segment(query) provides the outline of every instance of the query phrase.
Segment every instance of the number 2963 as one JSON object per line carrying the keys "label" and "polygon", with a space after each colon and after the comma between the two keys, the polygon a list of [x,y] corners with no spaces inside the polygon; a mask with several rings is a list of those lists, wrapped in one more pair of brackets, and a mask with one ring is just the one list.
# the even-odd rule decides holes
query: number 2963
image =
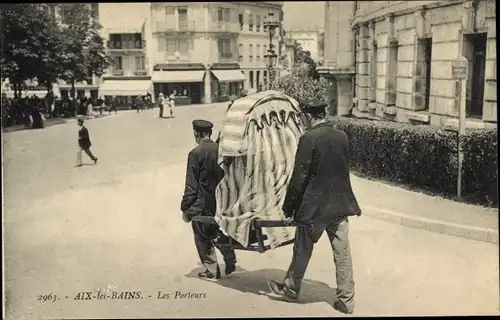
{"label": "number 2963", "polygon": [[37,300],[41,302],[54,302],[59,299],[58,298],[57,295],[51,293],[49,294],[39,295],[37,296]]}

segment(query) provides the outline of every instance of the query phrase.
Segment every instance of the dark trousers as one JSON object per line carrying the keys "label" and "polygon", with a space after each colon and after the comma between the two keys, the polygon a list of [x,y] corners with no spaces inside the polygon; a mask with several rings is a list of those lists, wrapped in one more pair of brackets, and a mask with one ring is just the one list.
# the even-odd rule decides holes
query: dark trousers
{"label": "dark trousers", "polygon": [[96,158],[92,153],[90,150],[90,147],[80,147],[77,154],[77,163],[80,164],[82,163],[82,151],[86,151],[85,152],[89,157],[91,159],[94,161],[96,160]]}
{"label": "dark trousers", "polygon": [[[203,223],[196,221],[191,222],[193,229],[195,244],[201,262],[207,270],[214,274],[216,273],[218,265],[213,239],[218,230],[218,226]],[[234,249],[219,247],[219,250],[223,256],[224,262],[226,266],[236,264],[236,257]]]}
{"label": "dark trousers", "polygon": [[[354,306],[354,290],[353,269],[348,236],[349,225],[347,217],[343,217],[332,222],[326,229],[327,234],[333,251],[334,264],[336,269],[337,295],[337,299],[343,303],[349,310],[353,310]],[[304,227],[297,227],[295,237],[292,261],[285,277],[284,284],[289,288],[299,293],[302,281],[313,251],[314,246],[314,242],[308,230]]]}
{"label": "dark trousers", "polygon": [[160,111],[159,116],[161,119],[163,116],[163,109],[164,109],[162,105],[160,105],[159,108]]}

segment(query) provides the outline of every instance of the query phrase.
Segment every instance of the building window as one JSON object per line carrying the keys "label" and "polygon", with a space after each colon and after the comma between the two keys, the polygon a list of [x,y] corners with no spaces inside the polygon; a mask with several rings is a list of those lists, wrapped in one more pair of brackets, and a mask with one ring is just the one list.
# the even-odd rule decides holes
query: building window
{"label": "building window", "polygon": [[175,38],[167,38],[166,41],[166,49],[167,53],[169,56],[174,55],[177,49],[176,40]]}
{"label": "building window", "polygon": [[181,7],[183,8],[178,8],[178,21],[179,29],[182,30],[187,30],[188,28],[188,20],[187,13],[188,9],[185,7]]}
{"label": "building window", "polygon": [[221,22],[230,22],[230,9],[228,8],[218,8],[218,21]]}
{"label": "building window", "polygon": [[431,73],[432,42],[432,38],[428,38],[424,39],[419,39],[417,46],[417,59],[415,81],[415,99],[414,103],[417,110],[428,110],[429,108],[430,93]]}
{"label": "building window", "polygon": [[186,38],[182,38],[178,39],[178,49],[176,49],[180,52],[181,56],[187,56],[189,53],[189,40]]}
{"label": "building window", "polygon": [[112,58],[112,66],[113,70],[123,70],[123,57],[121,56],[114,56],[116,57]]}
{"label": "building window", "polygon": [[257,87],[260,91],[261,90],[260,75],[260,71],[256,71],[256,79]]}
{"label": "building window", "polygon": [[264,87],[267,87],[267,71],[263,71],[263,79]]}
{"label": "building window", "polygon": [[371,95],[370,102],[376,102],[377,82],[377,78],[378,66],[377,68],[378,63],[377,59],[378,51],[378,47],[375,41],[374,41],[372,45],[372,51],[370,71],[371,79]]}
{"label": "building window", "polygon": [[[256,61],[259,62],[260,62],[261,58],[260,45],[256,45]],[[257,71],[257,77],[259,73]]]}
{"label": "building window", "polygon": [[249,14],[249,31],[253,31],[253,27],[254,23],[253,18],[253,14]]}
{"label": "building window", "polygon": [[254,86],[254,76],[253,71],[250,71],[249,74],[249,80],[250,88],[252,88],[253,90]]}
{"label": "building window", "polygon": [[249,62],[252,63],[253,63],[253,44],[249,44]]}
{"label": "building window", "polygon": [[263,56],[264,58],[267,54],[267,45],[263,45]]}
{"label": "building window", "polygon": [[396,104],[397,81],[398,51],[398,42],[391,42],[388,49],[389,50],[388,73],[387,85],[386,90],[386,106],[395,106]]}
{"label": "building window", "polygon": [[233,53],[231,49],[231,39],[227,38],[223,38],[218,40],[219,53],[220,57],[225,58],[231,58],[233,57]]}
{"label": "building window", "polygon": [[168,17],[165,19],[170,20],[168,19],[173,19],[173,18],[175,15],[175,7],[170,6],[166,6],[168,7],[165,7],[165,15]]}
{"label": "building window", "polygon": [[240,26],[240,30],[243,30],[244,26],[244,17],[243,19],[244,15],[242,14],[238,14],[238,19]]}
{"label": "building window", "polygon": [[261,24],[261,16],[257,15],[256,18],[256,32],[260,32]]}
{"label": "building window", "polygon": [[125,49],[132,49],[135,47],[134,34],[123,34],[121,38],[122,38],[122,48]]}
{"label": "building window", "polygon": [[145,57],[143,56],[136,56],[135,59],[135,68],[138,72],[139,71],[145,70]]}
{"label": "building window", "polygon": [[239,44],[239,50],[238,52],[239,56],[238,60],[239,62],[243,62],[243,54],[244,48],[243,44]]}

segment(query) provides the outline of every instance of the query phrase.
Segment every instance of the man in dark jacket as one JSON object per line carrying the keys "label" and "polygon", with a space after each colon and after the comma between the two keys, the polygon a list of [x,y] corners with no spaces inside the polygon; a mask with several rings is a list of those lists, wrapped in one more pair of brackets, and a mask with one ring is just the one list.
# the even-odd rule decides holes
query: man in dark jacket
{"label": "man in dark jacket", "polygon": [[86,151],[84,152],[93,160],[94,164],[96,164],[98,160],[98,158],[94,156],[90,150],[91,145],[91,141],[89,135],[88,129],[84,126],[84,122],[83,118],[79,118],[78,120],[78,124],[80,128],[78,136],[79,136],[78,140],[79,148],[77,155],[77,166],[82,166],[82,151]]}
{"label": "man in dark jacket", "polygon": [[354,289],[353,272],[348,235],[348,216],[361,216],[361,211],[351,187],[349,171],[349,155],[347,135],[342,131],[336,129],[326,121],[325,103],[318,101],[312,101],[303,107],[303,112],[310,123],[310,130],[300,138],[296,155],[294,168],[283,206],[284,215],[302,224],[296,230],[292,261],[283,282],[270,281],[269,286],[272,291],[291,300],[298,300],[301,284],[315,244],[319,240],[325,230],[332,246],[336,269],[337,287],[337,299],[334,303],[334,309],[347,314],[352,313],[354,306]]}
{"label": "man in dark jacket", "polygon": [[[193,120],[193,127],[195,139],[198,145],[189,153],[187,167],[185,189],[183,198],[181,204],[181,210],[183,213],[183,220],[188,223],[194,215],[214,216],[216,212],[216,200],[215,191],[218,184],[224,176],[224,172],[219,166],[217,162],[218,158],[218,145],[210,139],[213,125],[211,122],[203,120]],[[195,243],[200,259],[206,270],[198,274],[199,277],[219,279],[221,276],[218,264],[213,240],[216,236],[219,229],[218,225],[192,221]],[[219,248],[224,258],[226,275],[235,271],[236,259],[234,249]]]}

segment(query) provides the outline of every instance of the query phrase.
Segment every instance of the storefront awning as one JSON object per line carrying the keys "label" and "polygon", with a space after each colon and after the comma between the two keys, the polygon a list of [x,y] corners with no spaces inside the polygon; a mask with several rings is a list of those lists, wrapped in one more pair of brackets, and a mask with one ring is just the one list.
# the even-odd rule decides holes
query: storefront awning
{"label": "storefront awning", "polygon": [[203,82],[203,78],[206,71],[200,70],[193,70],[191,71],[157,71],[153,72],[152,81],[156,83],[180,83],[199,82]]}
{"label": "storefront awning", "polygon": [[153,92],[152,83],[150,80],[106,80],[99,88],[99,95],[104,96],[132,96],[145,95]]}
{"label": "storefront awning", "polygon": [[239,70],[212,70],[212,72],[217,79],[221,82],[228,82],[245,81],[246,79],[245,75]]}

